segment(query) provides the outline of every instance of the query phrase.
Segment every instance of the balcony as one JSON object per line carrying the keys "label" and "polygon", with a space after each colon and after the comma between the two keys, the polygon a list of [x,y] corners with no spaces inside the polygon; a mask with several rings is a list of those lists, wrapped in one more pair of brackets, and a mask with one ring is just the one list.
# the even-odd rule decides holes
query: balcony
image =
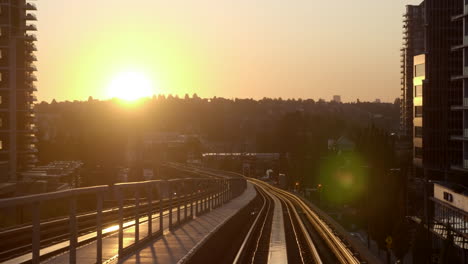
{"label": "balcony", "polygon": [[463,135],[459,135],[451,136],[452,141],[453,140],[460,141],[468,141],[468,130],[466,127],[463,131]]}
{"label": "balcony", "polygon": [[31,74],[27,74],[25,78],[27,81],[31,81],[32,82],[37,81],[37,77],[35,75]]}
{"label": "balcony", "polygon": [[37,19],[36,15],[29,13],[27,13],[25,17],[25,20],[30,21],[37,21]]}
{"label": "balcony", "polygon": [[35,65],[31,64],[30,64],[25,67],[26,71],[31,72],[37,71],[37,67]]}
{"label": "balcony", "polygon": [[36,35],[32,34],[25,34],[24,39],[27,41],[32,41],[30,42],[37,41],[37,39]]}
{"label": "balcony", "polygon": [[28,11],[37,11],[37,6],[33,3],[27,3],[24,5],[24,9]]}
{"label": "balcony", "polygon": [[468,160],[466,159],[464,159],[463,162],[463,164],[459,165],[452,165],[451,168],[453,170],[464,172],[468,172]]}
{"label": "balcony", "polygon": [[25,46],[26,51],[31,51],[29,52],[37,51],[37,48],[35,44],[30,42],[27,42]]}
{"label": "balcony", "polygon": [[35,84],[31,82],[28,82],[24,83],[23,89],[22,87],[18,87],[18,89],[25,90],[29,91],[27,92],[32,92],[37,91],[37,88]]}
{"label": "balcony", "polygon": [[27,60],[32,62],[33,61],[37,61],[37,57],[33,54],[28,54],[30,53],[26,54],[26,58]]}
{"label": "balcony", "polygon": [[37,31],[37,26],[32,24],[28,24],[30,25],[26,25],[25,28],[26,31]]}

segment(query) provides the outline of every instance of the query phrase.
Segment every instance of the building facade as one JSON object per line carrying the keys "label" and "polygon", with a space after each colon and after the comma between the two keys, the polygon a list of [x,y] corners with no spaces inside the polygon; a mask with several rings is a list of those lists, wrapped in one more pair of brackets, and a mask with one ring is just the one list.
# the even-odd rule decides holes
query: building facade
{"label": "building facade", "polygon": [[403,15],[403,46],[401,49],[401,91],[400,120],[400,135],[407,140],[412,138],[413,123],[413,57],[424,52],[424,16],[425,12],[424,2],[419,5],[406,5],[406,11]]}
{"label": "building facade", "polygon": [[[412,89],[405,90],[408,96],[411,92],[412,102],[412,134],[414,174],[423,190],[423,214],[418,214],[423,223],[430,227],[426,241],[432,241],[428,244],[427,257],[434,258],[442,256],[447,257],[446,251],[451,239],[454,245],[451,249],[456,254],[448,254],[455,259],[467,261],[466,251],[468,244],[463,235],[466,231],[468,220],[465,204],[466,200],[466,186],[468,186],[468,163],[465,167],[465,159],[468,155],[465,143],[465,128],[468,122],[464,98],[468,96],[468,66],[468,32],[467,22],[468,10],[468,0],[425,0],[423,4],[424,10],[424,48],[423,53],[413,57],[412,69],[413,73],[412,82]],[[445,260],[440,263],[459,263]],[[468,130],[466,137],[468,141]]]}
{"label": "building facade", "polygon": [[413,88],[411,89],[413,92],[413,108],[411,111],[413,114],[413,119],[411,123],[413,126],[412,130],[413,140],[413,164],[417,171],[423,169],[423,104],[422,100],[423,92],[423,83],[425,79],[425,55],[423,54],[414,57],[413,61],[414,75],[413,82],[412,80]]}
{"label": "building facade", "polygon": [[459,0],[438,1],[434,0],[424,0],[425,30],[424,34],[425,44],[424,54],[413,58],[413,86],[412,90],[413,104],[412,108],[413,122],[412,134],[413,138],[413,157],[416,177],[425,178],[429,180],[438,180],[462,183],[468,178],[463,176],[464,172],[454,168],[463,168],[463,144],[456,139],[463,134],[463,111],[455,109],[463,104],[463,84],[464,80],[463,73],[463,25],[462,21],[453,18],[463,12],[463,6]]}
{"label": "building facade", "polygon": [[37,79],[34,73],[36,69],[33,62],[37,60],[34,55],[36,36],[32,32],[37,30],[34,23],[37,19],[33,12],[37,10],[36,5],[25,0],[0,0],[0,7],[0,182],[17,181],[19,173],[32,167],[37,161],[36,155],[37,151],[35,144],[37,140],[34,133],[38,130],[35,126],[34,103],[36,99],[33,93],[37,90],[34,83]]}
{"label": "building facade", "polygon": [[456,134],[450,135],[454,145],[457,145],[457,149],[459,150],[454,158],[451,168],[456,171],[468,174],[468,0],[459,0],[458,4],[460,7],[459,13],[455,14],[452,18],[452,23],[457,24],[462,28],[460,34],[461,41],[452,47],[452,52],[461,59],[459,64],[460,70],[459,74],[452,77],[452,81],[460,86],[460,90],[457,94],[462,99],[454,101],[450,108],[459,116],[457,124],[461,129],[458,130]]}

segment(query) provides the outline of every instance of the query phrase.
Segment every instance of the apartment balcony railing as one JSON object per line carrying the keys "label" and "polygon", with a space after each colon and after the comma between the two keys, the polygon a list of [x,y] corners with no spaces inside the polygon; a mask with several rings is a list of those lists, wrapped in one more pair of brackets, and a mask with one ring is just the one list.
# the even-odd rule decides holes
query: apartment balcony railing
{"label": "apartment balcony railing", "polygon": [[26,55],[26,59],[31,62],[33,61],[37,61],[37,57],[33,54],[29,54],[29,53]]}
{"label": "apartment balcony railing", "polygon": [[29,13],[27,13],[25,17],[25,20],[30,21],[37,21],[37,19],[36,15]]}
{"label": "apartment balcony railing", "polygon": [[29,81],[37,81],[37,77],[36,76],[32,74],[28,74],[27,76],[26,74],[26,80]]}
{"label": "apartment balcony railing", "polygon": [[26,41],[32,41],[30,42],[34,41],[37,41],[37,39],[36,35],[32,34],[26,34],[24,37]]}
{"label": "apartment balcony railing", "polygon": [[28,51],[32,51],[30,52],[34,51],[37,51],[37,48],[35,44],[30,42],[27,42],[25,46],[25,49]]}
{"label": "apartment balcony railing", "polygon": [[26,66],[26,71],[33,72],[33,71],[37,71],[37,67],[34,65],[31,64]]}
{"label": "apartment balcony railing", "polygon": [[37,31],[37,26],[32,24],[28,24],[30,25],[26,25],[25,30],[30,31]]}
{"label": "apartment balcony railing", "polygon": [[26,3],[24,6],[25,10],[32,11],[37,11],[37,6],[33,3]]}

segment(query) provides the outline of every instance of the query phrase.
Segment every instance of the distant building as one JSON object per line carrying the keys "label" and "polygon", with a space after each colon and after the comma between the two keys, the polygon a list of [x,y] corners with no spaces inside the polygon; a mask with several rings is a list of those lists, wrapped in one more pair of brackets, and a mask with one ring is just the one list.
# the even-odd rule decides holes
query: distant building
{"label": "distant building", "polygon": [[37,90],[33,82],[37,80],[34,74],[36,68],[33,63],[37,60],[33,53],[37,50],[34,44],[36,36],[28,33],[36,30],[36,26],[30,22],[37,20],[35,15],[30,12],[37,10],[35,4],[26,2],[26,0],[17,0],[15,1],[1,1],[0,6],[0,17],[1,21],[0,28],[0,182],[17,181],[19,173],[33,167],[37,160],[36,156],[37,150],[35,144],[36,140],[35,135],[37,130],[35,126],[34,105],[36,98],[33,94]]}
{"label": "distant building", "polygon": [[332,151],[336,151],[338,153],[345,153],[352,152],[354,151],[356,146],[354,142],[348,138],[344,136],[342,136],[336,140],[330,139],[328,141],[328,149]]}
{"label": "distant building", "polygon": [[401,49],[401,92],[400,115],[400,134],[410,144],[412,136],[413,126],[413,75],[414,68],[413,57],[424,52],[424,23],[425,13],[424,2],[419,5],[406,5],[406,11],[403,16],[403,46]]}
{"label": "distant building", "polygon": [[374,103],[381,103],[381,99],[377,98],[378,99],[375,99]]}
{"label": "distant building", "polygon": [[334,95],[333,98],[333,102],[340,103],[341,103],[341,96],[339,95]]}

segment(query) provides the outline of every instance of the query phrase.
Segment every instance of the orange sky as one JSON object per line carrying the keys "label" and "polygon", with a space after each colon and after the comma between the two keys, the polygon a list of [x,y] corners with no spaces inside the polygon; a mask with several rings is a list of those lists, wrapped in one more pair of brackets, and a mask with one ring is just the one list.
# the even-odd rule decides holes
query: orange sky
{"label": "orange sky", "polygon": [[141,72],[154,84],[153,93],[176,94],[195,93],[203,97],[221,96],[229,98],[238,97],[260,98],[266,97],[330,99],[335,94],[341,95],[345,101],[381,99],[385,101],[393,101],[399,94],[400,62],[399,51],[402,41],[402,16],[405,4],[415,4],[420,1],[384,0],[333,1],[299,0],[294,1],[274,0],[126,0],[84,0],[76,1],[40,0],[38,3],[38,88],[38,100],[83,100],[90,96],[103,99],[111,97],[106,87],[124,71]]}

